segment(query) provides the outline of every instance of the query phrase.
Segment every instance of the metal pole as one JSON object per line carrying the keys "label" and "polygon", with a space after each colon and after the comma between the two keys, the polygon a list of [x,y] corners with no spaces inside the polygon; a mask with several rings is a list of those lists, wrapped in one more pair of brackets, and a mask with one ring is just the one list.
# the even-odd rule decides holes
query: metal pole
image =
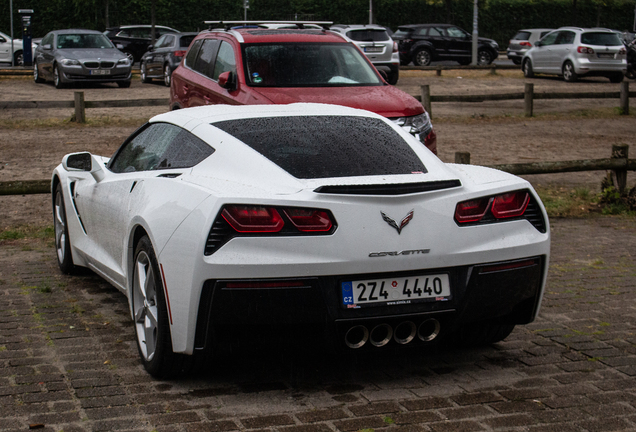
{"label": "metal pole", "polygon": [[471,64],[474,66],[478,64],[478,0],[474,0],[473,24],[472,41],[472,60]]}
{"label": "metal pole", "polygon": [[12,4],[13,6],[13,0],[10,0],[10,28],[11,36],[10,34],[11,40],[11,65],[15,67],[15,61],[13,53],[14,53],[14,40],[13,19],[13,9]]}
{"label": "metal pole", "polygon": [[373,0],[369,0],[369,24],[373,24]]}

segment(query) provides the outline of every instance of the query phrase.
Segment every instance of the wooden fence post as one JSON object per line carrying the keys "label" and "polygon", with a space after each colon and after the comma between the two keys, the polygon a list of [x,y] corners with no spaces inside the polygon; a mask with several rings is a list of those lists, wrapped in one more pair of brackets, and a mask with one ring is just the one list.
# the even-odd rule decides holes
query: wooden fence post
{"label": "wooden fence post", "polygon": [[84,92],[80,91],[76,91],[74,94],[75,116],[75,121],[78,123],[85,123],[85,107]]}
{"label": "wooden fence post", "polygon": [[534,83],[525,83],[524,92],[524,108],[526,117],[533,117],[533,91]]}
{"label": "wooden fence post", "polygon": [[621,194],[625,191],[627,182],[627,175],[628,153],[629,146],[625,144],[616,144],[612,146],[612,152],[611,159],[625,159],[625,168],[619,169],[614,170],[617,182],[618,189]]}
{"label": "wooden fence post", "polygon": [[436,76],[441,76],[442,74],[442,67],[440,66],[438,66],[436,72]]}
{"label": "wooden fence post", "polygon": [[470,152],[455,152],[455,163],[458,164],[470,164]]}
{"label": "wooden fence post", "polygon": [[624,80],[621,84],[620,91],[620,102],[621,114],[624,115],[629,115],[629,82],[625,81]]}
{"label": "wooden fence post", "polygon": [[421,97],[422,105],[432,119],[431,99],[430,96],[430,86],[428,85],[421,85]]}
{"label": "wooden fence post", "polygon": [[492,62],[489,73],[491,75],[496,75],[496,65],[493,63]]}

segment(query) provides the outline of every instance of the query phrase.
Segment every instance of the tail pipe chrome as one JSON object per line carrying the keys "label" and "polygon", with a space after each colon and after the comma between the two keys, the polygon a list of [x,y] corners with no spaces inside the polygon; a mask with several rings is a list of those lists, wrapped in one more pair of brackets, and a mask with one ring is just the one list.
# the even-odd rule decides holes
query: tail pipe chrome
{"label": "tail pipe chrome", "polygon": [[440,325],[439,320],[432,318],[426,320],[420,324],[417,331],[417,335],[420,340],[424,342],[429,342],[435,339],[439,335],[440,329]]}
{"label": "tail pipe chrome", "polygon": [[345,335],[345,342],[348,347],[352,349],[360,348],[365,345],[369,338],[369,331],[365,326],[357,325],[348,329]]}
{"label": "tail pipe chrome", "polygon": [[344,337],[346,346],[352,349],[357,349],[363,347],[367,342],[374,347],[383,347],[393,340],[400,345],[405,345],[410,343],[416,339],[426,343],[434,340],[439,335],[441,327],[440,322],[434,318],[429,318],[417,325],[412,321],[403,321],[397,324],[394,328],[387,323],[381,323],[376,325],[369,331],[367,327],[363,325],[356,325],[349,328],[346,332]]}

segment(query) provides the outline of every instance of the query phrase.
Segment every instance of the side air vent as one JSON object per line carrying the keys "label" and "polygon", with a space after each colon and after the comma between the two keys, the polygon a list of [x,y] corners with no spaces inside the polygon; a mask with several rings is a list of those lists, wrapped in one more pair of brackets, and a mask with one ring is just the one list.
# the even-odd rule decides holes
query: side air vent
{"label": "side air vent", "polygon": [[446,180],[444,181],[423,182],[417,183],[391,184],[359,185],[331,185],[321,186],[313,191],[317,193],[334,194],[365,195],[403,195],[424,192],[428,192],[458,187],[462,186],[460,180]]}
{"label": "side air vent", "polygon": [[166,178],[175,178],[180,176],[182,174],[180,173],[165,173],[157,176],[157,177]]}

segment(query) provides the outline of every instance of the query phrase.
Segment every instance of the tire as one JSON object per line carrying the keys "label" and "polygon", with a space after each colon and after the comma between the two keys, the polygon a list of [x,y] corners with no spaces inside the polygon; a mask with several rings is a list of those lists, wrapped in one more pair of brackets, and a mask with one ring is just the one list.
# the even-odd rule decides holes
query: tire
{"label": "tire", "polygon": [[629,63],[628,62],[627,71],[625,72],[625,76],[630,79],[636,79],[636,68],[633,62]]}
{"label": "tire", "polygon": [[623,81],[624,77],[625,76],[621,73],[616,73],[614,74],[613,74],[608,77],[611,83],[620,83]]}
{"label": "tire", "polygon": [[117,82],[117,84],[119,87],[120,88],[129,88],[131,85],[131,81],[129,80],[125,81],[121,81]]}
{"label": "tire", "polygon": [[430,51],[426,49],[421,49],[414,53],[413,61],[414,65],[419,66],[429,66],[432,60],[432,55]]}
{"label": "tire", "polygon": [[14,66],[24,66],[24,58],[23,51],[18,51],[14,53]]}
{"label": "tire", "polygon": [[394,71],[396,72],[389,72],[387,82],[391,85],[396,85],[399,79],[399,70]]}
{"label": "tire", "polygon": [[191,357],[173,352],[167,309],[162,279],[154,250],[148,236],[144,236],[140,240],[135,250],[133,271],[132,304],[137,345],[141,360],[147,372],[151,375],[158,378],[165,378],[177,376],[187,372],[190,365]]}
{"label": "tire", "polygon": [[70,236],[69,238],[64,198],[62,191],[62,187],[59,182],[54,190],[53,205],[53,213],[55,240],[55,244],[58,264],[62,272],[69,275],[75,271],[75,266],[72,258]]}
{"label": "tire", "polygon": [[493,62],[493,57],[490,51],[483,49],[478,51],[478,59],[477,64],[480,65],[489,65]]}
{"label": "tire", "polygon": [[33,72],[35,84],[36,83],[44,83],[45,81],[46,80],[42,78],[39,73],[39,69],[36,61],[33,64],[34,70],[34,74]]}
{"label": "tire", "polygon": [[522,67],[523,73],[525,78],[532,78],[535,76],[533,71],[532,64],[530,59],[526,59],[523,63]]}
{"label": "tire", "polygon": [[513,324],[507,324],[482,322],[483,323],[475,323],[462,327],[455,333],[454,342],[463,347],[474,347],[483,346],[499,342],[509,336],[514,329],[515,325]]}
{"label": "tire", "polygon": [[576,82],[578,79],[578,75],[575,73],[574,66],[570,61],[566,61],[562,67],[562,71],[563,77],[566,82]]}
{"label": "tire", "polygon": [[147,77],[146,65],[145,62],[141,62],[140,67],[140,74],[142,83],[149,83],[153,80],[152,79]]}
{"label": "tire", "polygon": [[54,84],[57,89],[61,89],[65,87],[65,85],[62,81],[62,73],[59,69],[59,65],[54,65]]}
{"label": "tire", "polygon": [[471,62],[471,60],[458,60],[458,62],[461,66],[465,66],[470,64]]}
{"label": "tire", "polygon": [[170,68],[168,64],[165,64],[163,68],[163,73],[164,83],[166,87],[170,87],[171,83],[171,72]]}

